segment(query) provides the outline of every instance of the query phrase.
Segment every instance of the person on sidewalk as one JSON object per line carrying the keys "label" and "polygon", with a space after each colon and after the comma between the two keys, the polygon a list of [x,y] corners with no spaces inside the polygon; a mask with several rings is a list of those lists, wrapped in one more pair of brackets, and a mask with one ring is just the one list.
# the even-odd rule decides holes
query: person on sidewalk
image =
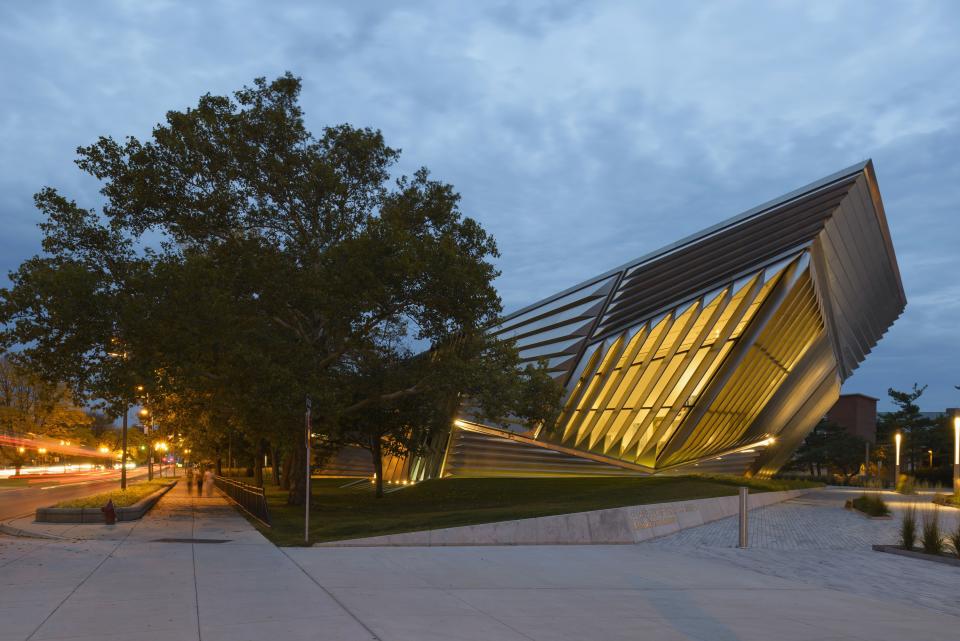
{"label": "person on sidewalk", "polygon": [[202,496],[203,484],[204,476],[202,467],[198,469],[197,476],[197,491],[198,497]]}
{"label": "person on sidewalk", "polygon": [[186,479],[188,492],[191,496],[193,493],[194,471],[192,466],[188,466],[186,472]]}
{"label": "person on sidewalk", "polygon": [[212,497],[214,484],[213,479],[213,473],[211,469],[207,469],[204,474],[204,497]]}

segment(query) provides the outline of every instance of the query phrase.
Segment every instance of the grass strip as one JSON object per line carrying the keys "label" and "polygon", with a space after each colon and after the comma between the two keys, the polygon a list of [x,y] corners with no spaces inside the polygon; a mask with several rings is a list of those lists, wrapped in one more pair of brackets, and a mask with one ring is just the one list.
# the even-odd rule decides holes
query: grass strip
{"label": "grass strip", "polygon": [[[494,522],[635,505],[679,501],[736,495],[740,486],[748,486],[752,492],[779,491],[822,486],[806,481],[761,480],[727,476],[684,476],[680,477],[520,478],[453,478],[427,481],[390,493],[380,500],[375,497],[370,483],[343,489],[350,479],[314,479],[311,506],[311,543]],[[270,529],[251,521],[260,531],[277,545],[303,545],[303,506],[287,506],[287,491],[269,483],[265,488],[273,525]]]}
{"label": "grass strip", "polygon": [[79,498],[62,501],[54,505],[55,508],[96,508],[103,507],[109,500],[113,500],[115,508],[129,507],[163,487],[171,482],[169,479],[145,481],[129,485],[126,490],[117,490],[101,493]]}

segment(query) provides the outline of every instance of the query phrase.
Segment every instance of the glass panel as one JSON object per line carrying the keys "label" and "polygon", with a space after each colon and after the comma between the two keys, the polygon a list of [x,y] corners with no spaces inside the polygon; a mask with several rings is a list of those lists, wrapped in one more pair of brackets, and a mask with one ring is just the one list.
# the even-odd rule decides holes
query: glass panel
{"label": "glass panel", "polygon": [[657,342],[660,336],[668,326],[670,321],[670,317],[666,316],[658,323],[650,333],[643,346],[634,359],[634,363],[639,364],[645,362],[648,357],[650,351]]}
{"label": "glass panel", "polygon": [[663,357],[677,341],[681,340],[681,336],[683,328],[690,318],[690,317],[699,312],[700,308],[699,304],[694,304],[677,318],[657,352],[656,357]]}
{"label": "glass panel", "polygon": [[697,351],[692,360],[681,375],[674,388],[666,400],[666,405],[673,406],[677,401],[678,396],[690,381],[691,377],[709,352],[709,348],[703,347]]}

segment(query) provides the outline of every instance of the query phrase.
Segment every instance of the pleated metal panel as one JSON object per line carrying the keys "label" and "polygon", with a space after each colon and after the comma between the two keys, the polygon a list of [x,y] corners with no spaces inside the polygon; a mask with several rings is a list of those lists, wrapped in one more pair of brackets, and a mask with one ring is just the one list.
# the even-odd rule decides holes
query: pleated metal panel
{"label": "pleated metal panel", "polygon": [[[497,444],[498,431],[466,436],[456,430],[446,457],[459,469],[512,474],[547,473],[559,459],[543,452],[545,447],[566,458],[580,456],[594,464],[620,466],[636,473],[732,470],[766,476],[775,473],[838,395],[840,387],[903,311],[906,300],[872,163],[868,160],[795,191],[516,312],[491,331],[516,342],[525,361],[547,360],[550,372],[567,388],[559,421],[535,431],[536,446],[512,440],[509,445]],[[527,455],[532,460],[528,469],[519,461]]]}
{"label": "pleated metal panel", "polygon": [[625,476],[649,475],[651,471],[635,467],[628,467],[617,461],[604,461],[598,457],[588,458],[576,452],[551,448],[535,441],[507,432],[485,427],[472,428],[455,425],[451,434],[451,439],[442,473],[443,477],[492,477],[501,476],[524,477],[553,476]]}

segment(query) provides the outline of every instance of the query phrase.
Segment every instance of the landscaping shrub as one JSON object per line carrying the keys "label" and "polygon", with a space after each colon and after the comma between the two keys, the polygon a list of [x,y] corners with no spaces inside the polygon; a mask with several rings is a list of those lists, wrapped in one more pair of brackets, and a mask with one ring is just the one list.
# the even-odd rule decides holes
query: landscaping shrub
{"label": "landscaping shrub", "polygon": [[917,524],[916,507],[911,505],[904,510],[900,531],[900,538],[901,546],[905,549],[913,549],[916,540],[917,530]]}
{"label": "landscaping shrub", "polygon": [[934,504],[950,507],[960,508],[960,495],[956,494],[950,494],[936,493],[933,499]]}
{"label": "landscaping shrub", "polygon": [[872,517],[886,516],[890,514],[890,509],[880,496],[876,494],[867,494],[866,492],[852,501],[852,507]]}
{"label": "landscaping shrub", "polygon": [[948,539],[952,546],[954,554],[960,559],[960,519],[958,519],[957,524],[953,531],[948,534]]}
{"label": "landscaping shrub", "polygon": [[942,534],[939,523],[939,508],[935,507],[932,511],[925,511],[923,515],[921,542],[924,553],[939,555],[943,552],[943,545]]}
{"label": "landscaping shrub", "polygon": [[931,488],[936,488],[941,487],[948,488],[952,486],[952,466],[944,466],[931,468],[927,467],[918,469],[912,472],[915,479],[920,482]]}
{"label": "landscaping shrub", "polygon": [[903,474],[898,477],[896,488],[897,493],[911,495],[916,494],[916,489],[915,482],[913,478]]}

